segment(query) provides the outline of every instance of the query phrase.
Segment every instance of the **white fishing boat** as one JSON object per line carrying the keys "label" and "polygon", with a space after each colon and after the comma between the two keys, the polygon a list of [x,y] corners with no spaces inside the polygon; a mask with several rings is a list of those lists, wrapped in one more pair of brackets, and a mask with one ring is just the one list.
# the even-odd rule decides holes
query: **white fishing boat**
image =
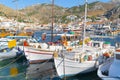
{"label": "white fishing boat", "polygon": [[101,58],[103,58],[103,54],[106,52],[110,53],[108,52],[113,49],[114,50],[113,46],[111,50],[111,46],[110,45],[108,46],[105,45],[103,41],[93,41],[86,45],[85,42],[85,37],[86,39],[85,34],[86,21],[87,7],[87,0],[86,0],[85,9],[85,18],[83,36],[83,40],[82,47],[75,48],[67,51],[61,51],[61,55],[60,56],[60,52],[58,56],[55,52],[54,57],[54,62],[55,66],[58,76],[62,78],[68,76],[73,76],[79,74],[87,73],[95,70],[98,68],[99,64],[100,64],[104,61],[101,61]]}
{"label": "white fishing boat", "polygon": [[[90,72],[96,70],[101,63],[102,65],[103,61],[104,63],[106,59],[103,57],[104,53],[108,52],[109,53],[114,51],[114,48],[111,47],[111,49],[106,47],[107,48],[103,47],[101,46],[103,46],[103,42],[96,41],[92,43],[92,46],[85,46],[84,48],[84,52],[82,48],[78,48],[80,47],[74,49],[70,51],[61,51],[62,54],[60,55],[60,53],[58,53],[59,55],[55,54],[54,61],[55,66],[58,76],[62,78],[66,76],[73,76],[77,74],[81,74]],[[96,47],[97,46],[99,47]]]}
{"label": "white fishing boat", "polygon": [[37,42],[36,39],[32,38],[34,39],[30,38],[32,39],[28,39],[27,41],[24,41],[24,49],[23,47],[25,55],[25,56],[30,63],[37,63],[52,59],[53,58],[53,54],[54,52],[62,49],[62,46],[58,45],[48,45],[48,44],[44,42],[45,43],[39,42]]}
{"label": "white fishing boat", "polygon": [[[43,42],[37,42],[36,39],[31,39],[33,38],[30,39],[26,41],[24,41],[24,49],[25,55],[27,59],[30,63],[35,63],[42,62],[48,60],[53,59],[53,55],[55,51],[59,51],[65,49],[67,49],[67,46],[66,48],[62,46],[62,44],[60,41],[58,42],[53,43],[55,42],[44,43],[46,42],[42,43]],[[66,38],[70,37],[68,38],[73,37],[74,37],[74,35],[66,34],[58,34],[57,36],[60,36],[62,39],[63,37],[64,36],[64,38]],[[67,44],[68,45],[73,45],[72,42],[68,41]],[[79,41],[75,40],[77,41],[73,41],[74,43],[77,42],[76,43]],[[65,42],[63,45],[66,45]],[[66,35],[66,37],[65,36],[64,35]]]}
{"label": "white fishing boat", "polygon": [[5,38],[1,38],[0,41],[0,47],[1,45],[0,52],[0,60],[3,60],[15,57],[17,57],[17,56],[22,54],[21,48],[20,50],[17,46],[16,48],[16,40],[12,39]]}
{"label": "white fishing boat", "polygon": [[[52,59],[53,58],[53,54],[55,50],[49,49],[51,48],[47,49],[48,48],[44,49],[31,47],[27,46],[29,47],[24,47],[25,57],[26,55],[27,60],[31,63],[36,63],[41,62]],[[56,47],[56,46],[55,45],[55,47]],[[58,47],[58,49],[59,49],[59,48]]]}
{"label": "white fishing boat", "polygon": [[12,48],[5,48],[0,50],[0,61],[3,60],[12,58],[17,57],[17,56],[22,55],[22,52],[17,49],[19,48],[14,48],[16,47]]}
{"label": "white fishing boat", "polygon": [[114,53],[114,57],[109,58],[106,62],[100,65],[98,69],[97,74],[102,80],[120,80],[120,68],[119,70],[120,66],[120,49],[117,49]]}

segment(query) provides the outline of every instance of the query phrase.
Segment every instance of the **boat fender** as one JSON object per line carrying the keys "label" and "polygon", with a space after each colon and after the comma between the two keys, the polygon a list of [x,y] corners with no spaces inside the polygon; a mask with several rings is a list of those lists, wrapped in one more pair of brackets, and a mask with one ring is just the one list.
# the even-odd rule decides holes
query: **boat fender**
{"label": "boat fender", "polygon": [[88,59],[88,55],[85,55],[84,57],[84,61],[87,61]]}
{"label": "boat fender", "polygon": [[92,59],[92,55],[89,55],[88,57],[88,61],[91,61]]}
{"label": "boat fender", "polygon": [[57,58],[58,57],[58,53],[55,51],[53,54],[54,58]]}

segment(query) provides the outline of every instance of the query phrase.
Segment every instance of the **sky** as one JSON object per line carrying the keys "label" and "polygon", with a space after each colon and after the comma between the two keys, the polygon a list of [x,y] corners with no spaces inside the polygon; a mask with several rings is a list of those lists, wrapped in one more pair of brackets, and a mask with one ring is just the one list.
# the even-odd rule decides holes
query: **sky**
{"label": "sky", "polygon": [[[29,6],[36,4],[40,4],[45,3],[51,4],[52,2],[52,0],[0,0],[0,4],[2,4],[11,8],[15,9],[19,9]],[[67,7],[65,8],[69,7],[67,8],[71,7],[81,5],[85,3],[85,0],[54,0],[54,4],[59,5],[57,6]],[[90,4],[90,2],[99,1],[104,2],[108,2],[111,0],[87,0]],[[15,1],[17,2],[12,2]]]}

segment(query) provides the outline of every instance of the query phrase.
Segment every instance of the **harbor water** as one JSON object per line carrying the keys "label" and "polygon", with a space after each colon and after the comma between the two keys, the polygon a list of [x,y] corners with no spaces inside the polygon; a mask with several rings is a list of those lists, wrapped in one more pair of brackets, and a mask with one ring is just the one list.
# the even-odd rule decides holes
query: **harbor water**
{"label": "harbor water", "polygon": [[[97,75],[97,70],[93,72],[85,74],[79,74],[74,76],[63,78],[65,79],[59,79],[61,78],[57,77],[57,75],[54,64],[53,60],[49,60],[43,63],[31,64],[29,64],[29,63],[26,59],[24,55],[23,55],[21,56],[20,56],[16,58],[9,59],[2,61],[0,61],[0,80],[101,80]],[[115,44],[115,42],[119,42],[119,38],[120,40],[119,35],[118,37],[112,38],[105,38],[101,40],[112,42],[110,43],[113,45]],[[34,35],[34,38],[36,38],[40,41],[41,40],[40,36],[41,38],[41,35],[44,31],[40,32],[36,32]],[[45,43],[46,42],[51,39],[46,39]],[[49,30],[48,33],[50,33]],[[49,38],[48,36],[47,38]]]}

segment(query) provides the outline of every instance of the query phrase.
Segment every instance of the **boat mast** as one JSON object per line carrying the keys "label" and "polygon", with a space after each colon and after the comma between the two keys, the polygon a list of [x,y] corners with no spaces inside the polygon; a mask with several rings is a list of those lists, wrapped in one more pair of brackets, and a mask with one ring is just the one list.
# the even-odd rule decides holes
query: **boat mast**
{"label": "boat mast", "polygon": [[86,30],[86,23],[87,11],[87,0],[85,0],[85,12],[84,21],[84,25],[83,38],[83,52],[84,50],[85,42]]}
{"label": "boat mast", "polygon": [[54,0],[52,0],[52,19],[51,30],[52,28],[51,33],[51,43],[53,40],[53,31],[54,19]]}

